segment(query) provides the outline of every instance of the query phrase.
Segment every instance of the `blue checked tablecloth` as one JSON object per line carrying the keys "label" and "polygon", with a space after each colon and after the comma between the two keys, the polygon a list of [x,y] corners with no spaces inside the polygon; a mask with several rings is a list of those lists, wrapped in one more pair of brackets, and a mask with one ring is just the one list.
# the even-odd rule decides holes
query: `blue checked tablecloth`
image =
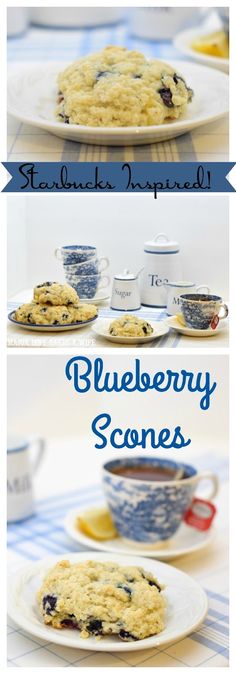
{"label": "blue checked tablecloth", "polygon": [[[65,346],[88,347],[110,347],[116,348],[120,346],[115,343],[109,342],[102,337],[97,337],[92,330],[90,325],[79,330],[68,332],[61,332],[57,334],[48,334],[41,332],[30,332],[13,324],[8,321],[7,330],[7,343],[8,347],[60,347]],[[205,338],[190,338],[180,334],[171,329],[168,333],[146,344],[139,344],[135,348],[164,348],[168,347],[172,348],[183,347],[206,347]],[[141,307],[135,314],[140,318],[149,321],[163,321],[168,317],[165,309],[157,309]],[[228,332],[226,328],[224,331],[207,340],[207,347],[222,347],[224,348],[228,346]],[[99,315],[99,319],[106,318],[112,320],[121,316],[121,312],[112,310],[108,305],[101,305],[98,307]],[[24,302],[29,301],[27,294],[22,293],[17,301],[13,300],[8,302],[7,313],[11,312]],[[122,348],[130,348],[129,345],[123,345]]]}
{"label": "blue checked tablecloth", "polygon": [[[148,162],[157,161],[228,161],[228,123],[226,118],[202,127],[173,140],[144,146],[130,147],[116,147],[94,146],[61,139],[9,117],[8,132],[8,161],[81,161],[85,162],[94,161],[144,161]],[[168,61],[184,58],[174,47],[171,42],[151,42],[135,38],[130,35],[126,22],[114,26],[92,29],[74,30],[35,28],[30,28],[26,34],[20,37],[10,38],[8,42],[8,61],[10,65],[21,62],[30,62],[37,61],[41,63],[54,60],[70,62],[85,54],[99,50],[110,44],[119,45],[143,51],[147,56],[160,58]]]}
{"label": "blue checked tablecloth", "polygon": [[[214,549],[209,557],[210,561],[206,564],[207,551],[180,558],[174,561],[175,566],[191,574],[191,567],[196,578],[196,569],[203,570],[197,578],[207,594],[209,602],[208,614],[202,626],[186,638],[168,647],[120,654],[114,653],[97,653],[61,647],[31,636],[19,628],[10,620],[8,624],[8,657],[10,666],[113,666],[117,667],[132,666],[179,666],[228,666],[228,597],[226,589],[228,570],[225,562],[217,568],[217,551]],[[49,554],[62,554],[86,549],[81,545],[76,544],[69,539],[63,528],[63,523],[66,515],[71,509],[88,507],[95,502],[102,501],[102,494],[99,486],[95,485],[41,500],[36,503],[36,515],[18,524],[12,524],[8,526],[9,565],[18,560],[18,564],[28,560],[37,560]],[[214,459],[214,470],[220,474],[222,488],[227,490],[227,465],[224,459]],[[204,456],[203,466],[212,468],[212,452]],[[227,547],[227,540],[222,540],[220,533],[220,543]]]}

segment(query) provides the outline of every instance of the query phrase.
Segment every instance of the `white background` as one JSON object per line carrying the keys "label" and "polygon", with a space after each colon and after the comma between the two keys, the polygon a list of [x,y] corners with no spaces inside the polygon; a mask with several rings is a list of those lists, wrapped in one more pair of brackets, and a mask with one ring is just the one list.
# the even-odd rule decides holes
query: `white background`
{"label": "white background", "polygon": [[75,244],[88,244],[97,246],[99,256],[108,256],[110,260],[109,274],[111,278],[126,267],[136,273],[144,264],[143,246],[145,241],[153,237],[159,232],[164,232],[170,237],[179,242],[181,251],[184,279],[208,285],[212,291],[228,299],[228,196],[162,195],[156,200],[148,195],[136,194],[135,198],[128,194],[98,194],[42,195],[35,194],[26,196],[20,195],[12,195],[8,197],[8,298],[24,289],[46,280],[64,281],[62,264],[55,258],[54,251],[57,246]]}

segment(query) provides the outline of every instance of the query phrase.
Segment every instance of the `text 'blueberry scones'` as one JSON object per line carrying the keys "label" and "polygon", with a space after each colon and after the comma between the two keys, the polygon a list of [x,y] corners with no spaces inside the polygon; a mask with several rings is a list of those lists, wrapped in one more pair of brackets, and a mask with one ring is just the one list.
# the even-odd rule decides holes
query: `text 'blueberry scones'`
{"label": "text 'blueberry scones'", "polygon": [[34,288],[34,298],[32,302],[21,305],[14,313],[14,319],[25,324],[50,326],[75,324],[83,322],[97,317],[97,307],[92,304],[80,304],[78,295],[74,289],[68,284],[60,284],[56,282],[48,282],[38,285]]}
{"label": "text 'blueberry scones'", "polygon": [[109,327],[109,334],[115,336],[136,337],[150,336],[153,332],[153,328],[147,321],[140,319],[135,316],[129,315],[128,314],[123,316],[119,319],[112,321]]}
{"label": "text 'blueberry scones'", "polygon": [[163,588],[153,576],[142,568],[121,566],[115,563],[108,562],[102,563],[93,561],[71,564],[67,559],[58,563],[49,571],[37,596],[41,614],[45,623],[55,628],[70,628],[79,630],[81,638],[87,638],[91,635],[98,637],[105,635],[116,635],[126,641],[139,640],[160,633],[164,628],[164,619],[165,599],[162,592]]}
{"label": "text 'blueberry scones'", "polygon": [[58,81],[59,92],[56,113],[58,119],[64,123],[84,125],[95,127],[114,127],[156,125],[179,118],[185,109],[187,103],[192,100],[193,92],[187,85],[183,77],[168,65],[156,59],[147,60],[142,53],[121,47],[110,46],[97,53],[81,58],[59,74]]}

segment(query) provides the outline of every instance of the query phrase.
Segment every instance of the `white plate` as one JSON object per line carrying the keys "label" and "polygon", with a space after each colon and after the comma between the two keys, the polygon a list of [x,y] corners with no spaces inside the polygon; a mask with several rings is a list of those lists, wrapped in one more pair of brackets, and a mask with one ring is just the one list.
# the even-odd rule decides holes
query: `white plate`
{"label": "white plate", "polygon": [[200,53],[194,50],[191,46],[192,42],[196,39],[203,36],[205,34],[210,34],[211,31],[207,30],[203,31],[201,26],[197,27],[199,28],[190,29],[183,31],[177,35],[174,41],[174,45],[180,52],[206,66],[220,70],[226,73],[230,72],[229,71],[229,59],[220,58]]}
{"label": "white plate", "polygon": [[[79,510],[78,508],[69,512],[65,521],[65,529],[67,533],[74,541],[87,547],[92,548],[106,552],[128,555],[133,554],[149,558],[155,558],[163,561],[173,559],[183,555],[192,553],[200,550],[208,545],[212,540],[214,533],[214,528],[204,532],[189,526],[183,522],[178,531],[170,540],[155,546],[149,546],[138,543],[134,543],[122,537],[118,537],[108,541],[101,541],[95,540],[79,530],[76,526],[76,518],[81,515],[85,511],[84,507]],[[92,508],[101,507],[101,503],[96,503],[89,506]]]}
{"label": "white plate", "polygon": [[157,126],[110,128],[100,128],[71,124],[64,124],[55,120],[55,112],[57,93],[56,81],[58,72],[64,69],[68,64],[59,62],[46,63],[20,64],[11,67],[8,82],[8,110],[13,116],[22,121],[43,129],[65,139],[101,145],[136,145],[164,141],[188,132],[195,128],[218,119],[228,112],[228,77],[224,73],[192,63],[182,61],[171,62],[171,65],[185,77],[188,84],[195,92],[192,103],[188,105],[185,114],[180,120],[174,121]]}
{"label": "white plate", "polygon": [[[206,616],[208,605],[207,598],[203,590],[191,577],[175,568],[152,559],[145,559],[134,556],[125,558],[121,555],[85,552],[87,553],[75,553],[62,556],[51,557],[32,563],[25,568],[17,571],[9,578],[8,607],[9,616],[23,629],[33,635],[56,644],[93,651],[133,651],[162,646],[168,643],[177,641],[197,629]],[[166,585],[165,594],[167,600],[166,621],[166,627],[159,635],[150,637],[139,641],[123,642],[114,637],[103,637],[100,641],[92,637],[83,640],[77,631],[64,629],[58,630],[44,624],[38,610],[36,599],[36,594],[48,569],[59,560],[67,558],[72,562],[78,562],[87,560],[108,561],[116,562],[122,565],[140,566],[151,573]]]}
{"label": "white plate", "polygon": [[166,319],[166,324],[171,328],[181,334],[192,337],[200,337],[202,338],[215,336],[221,332],[226,329],[226,322],[221,320],[216,329],[212,330],[211,328],[203,330],[192,328],[185,326],[181,325],[178,320],[174,315]]}
{"label": "white plate", "polygon": [[108,293],[108,295],[101,290],[102,291],[98,291],[94,297],[90,299],[91,298],[84,298],[80,296],[80,302],[83,303],[98,305],[110,299],[110,295]]}
{"label": "white plate", "polygon": [[156,321],[148,321],[153,328],[153,332],[151,335],[139,337],[114,336],[109,334],[109,326],[114,319],[100,319],[97,323],[92,329],[95,334],[108,340],[109,341],[120,344],[141,344],[151,342],[157,338],[162,336],[168,333],[169,329],[168,325],[163,321],[158,322]]}
{"label": "white plate", "polygon": [[78,323],[67,324],[63,325],[54,325],[28,324],[15,320],[13,317],[15,310],[8,314],[8,318],[10,322],[17,326],[27,330],[41,332],[58,332],[74,330],[82,328],[89,324],[90,324],[97,320],[97,317]]}

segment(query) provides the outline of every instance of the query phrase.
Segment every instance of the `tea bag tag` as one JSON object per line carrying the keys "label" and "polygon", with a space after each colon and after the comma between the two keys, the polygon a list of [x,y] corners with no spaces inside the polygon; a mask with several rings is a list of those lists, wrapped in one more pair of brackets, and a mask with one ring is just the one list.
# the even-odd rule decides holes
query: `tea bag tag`
{"label": "tea bag tag", "polygon": [[211,325],[210,323],[212,329],[215,330],[217,327],[219,322],[219,318],[218,315],[216,315],[212,318],[211,323]]}
{"label": "tea bag tag", "polygon": [[194,498],[188,510],[185,514],[184,519],[185,523],[202,531],[208,530],[211,526],[216,513],[216,508],[211,502],[198,498]]}

